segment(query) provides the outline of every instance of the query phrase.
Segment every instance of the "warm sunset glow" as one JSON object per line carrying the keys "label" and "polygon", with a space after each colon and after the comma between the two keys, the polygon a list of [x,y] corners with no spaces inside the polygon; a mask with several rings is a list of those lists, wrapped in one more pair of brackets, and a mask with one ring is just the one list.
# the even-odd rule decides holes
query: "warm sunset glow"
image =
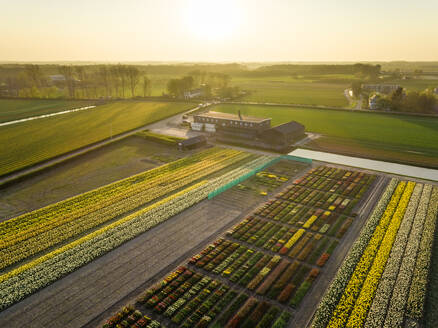
{"label": "warm sunset glow", "polygon": [[219,40],[229,38],[238,27],[240,18],[242,19],[239,9],[232,0],[227,0],[217,1],[194,0],[189,2],[187,9],[185,11],[185,20],[190,32],[196,37],[202,40]]}

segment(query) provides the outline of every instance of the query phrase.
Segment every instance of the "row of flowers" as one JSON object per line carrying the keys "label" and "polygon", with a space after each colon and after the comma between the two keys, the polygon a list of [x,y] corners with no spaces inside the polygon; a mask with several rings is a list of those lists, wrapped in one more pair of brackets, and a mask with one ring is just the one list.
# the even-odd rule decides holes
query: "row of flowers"
{"label": "row of flowers", "polygon": [[283,246],[280,250],[280,254],[286,254],[289,250],[302,236],[306,231],[305,229],[298,229],[290,238]]}
{"label": "row of flowers", "polygon": [[[411,182],[408,189],[405,182],[401,182],[397,188],[381,219],[379,224],[376,228],[370,241],[366,248],[349,281],[327,327],[333,328],[338,327],[344,327],[355,304],[365,280],[377,254],[381,244],[384,239],[386,232],[391,223],[397,220],[392,220],[398,208],[403,209],[403,205],[407,204],[411,195],[414,186]],[[399,201],[402,206],[399,207]]]}
{"label": "row of flowers", "polygon": [[[194,167],[185,168],[162,177],[154,183],[151,181],[144,186],[142,192],[135,188],[133,197],[128,198],[125,193],[123,202],[118,202],[112,196],[104,202],[85,208],[74,215],[65,216],[56,220],[55,223],[50,224],[34,229],[29,228],[17,237],[25,239],[7,246],[0,250],[0,269],[18,261],[33,255],[54,245],[90,229],[113,218],[141,205],[170,193],[219,170],[241,159],[241,156],[235,156],[231,158],[227,156],[223,156],[213,160],[206,160],[199,163]],[[106,207],[101,207],[109,200],[112,204]]]}
{"label": "row of flowers", "polygon": [[266,158],[259,158],[253,161],[208,182],[204,181],[160,201],[140,211],[126,217],[39,258],[5,274],[0,277],[0,308],[4,308],[16,302],[26,296],[58,279],[68,273],[102,255],[125,242],[148,230],[158,224],[207,197],[208,193],[249,171],[270,159]]}
{"label": "row of flowers", "polygon": [[358,238],[351,248],[347,256],[341,265],[336,275],[322,297],[314,316],[312,323],[312,328],[324,328],[328,323],[335,309],[337,304],[343,293],[353,273],[355,268],[367,246],[390,200],[398,184],[398,179],[392,179],[384,192],[370,217],[367,221]]}
{"label": "row of flowers", "polygon": [[402,325],[404,320],[404,313],[409,292],[410,285],[416,261],[419,246],[423,230],[424,223],[430,198],[431,189],[431,185],[426,185],[423,190],[419,205],[417,209],[412,227],[400,267],[396,282],[395,282],[394,287],[383,327],[397,327]]}
{"label": "row of flowers", "polygon": [[421,241],[411,285],[407,304],[406,315],[409,317],[418,321],[422,319],[427,287],[432,250],[434,237],[436,229],[436,220],[438,213],[438,188],[434,187],[432,192],[426,217]]}
{"label": "row of flowers", "polygon": [[[382,240],[369,272],[364,274],[365,279],[361,288],[360,287],[360,292],[347,323],[346,327],[362,327],[366,319],[368,311],[371,306],[377,287],[384,270],[390,254],[400,226],[405,214],[413,192],[415,188],[415,183],[411,183],[409,182],[406,187],[395,212]],[[417,191],[421,192],[421,187],[416,189]]]}
{"label": "row of flowers", "polygon": [[417,184],[412,195],[402,223],[399,230],[383,274],[377,288],[375,296],[368,314],[365,326],[379,328],[383,326],[386,315],[386,311],[397,277],[400,265],[409,236],[415,216],[416,209],[420,200],[422,188],[422,184]]}

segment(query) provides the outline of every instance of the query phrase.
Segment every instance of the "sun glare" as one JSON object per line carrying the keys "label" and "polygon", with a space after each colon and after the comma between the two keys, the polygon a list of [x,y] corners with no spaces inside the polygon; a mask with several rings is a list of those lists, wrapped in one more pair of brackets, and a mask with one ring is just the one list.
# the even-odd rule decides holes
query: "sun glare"
{"label": "sun glare", "polygon": [[238,27],[240,18],[239,10],[234,1],[228,0],[210,1],[212,0],[192,0],[186,9],[186,13],[185,17],[187,25],[191,33],[196,37],[202,40],[218,40],[230,38]]}

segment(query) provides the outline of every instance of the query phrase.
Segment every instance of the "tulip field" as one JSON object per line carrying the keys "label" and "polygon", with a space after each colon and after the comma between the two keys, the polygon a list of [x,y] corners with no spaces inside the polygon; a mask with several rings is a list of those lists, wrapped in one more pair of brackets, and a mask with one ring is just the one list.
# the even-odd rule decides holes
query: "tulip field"
{"label": "tulip field", "polygon": [[243,175],[271,161],[272,157],[253,155],[241,151],[218,148],[211,148],[200,153],[162,166],[23,215],[0,223],[1,244],[0,248],[0,310],[7,307],[107,252],[204,199],[213,191]]}
{"label": "tulip field", "polygon": [[104,328],[136,327],[204,327],[223,328],[240,327],[253,328],[272,327],[279,328],[288,326],[317,279],[324,274],[326,264],[353,222],[358,219],[355,212],[356,205],[360,204],[374,184],[377,176],[357,171],[347,170],[325,166],[320,166],[312,169],[254,210],[222,236],[191,257],[168,275],[138,295],[135,304],[126,305],[104,322]]}
{"label": "tulip field", "polygon": [[372,214],[331,283],[320,303],[313,320],[312,327],[382,327],[386,328],[397,327],[416,327],[422,322],[434,234],[435,233],[438,208],[438,187],[432,185],[392,179]]}

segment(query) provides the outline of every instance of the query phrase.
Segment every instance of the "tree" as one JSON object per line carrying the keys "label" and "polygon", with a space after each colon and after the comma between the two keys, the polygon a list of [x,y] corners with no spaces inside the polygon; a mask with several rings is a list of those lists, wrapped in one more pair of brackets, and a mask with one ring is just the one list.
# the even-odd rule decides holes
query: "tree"
{"label": "tree", "polygon": [[85,96],[87,99],[88,97],[88,93],[87,76],[86,71],[84,66],[75,66],[75,71],[77,76],[79,80],[78,83],[82,88],[82,96]]}
{"label": "tree", "polygon": [[353,92],[353,96],[356,97],[358,97],[362,92],[362,82],[360,81],[353,81],[351,85],[351,88]]}
{"label": "tree", "polygon": [[110,85],[110,73],[106,65],[102,65],[99,67],[98,74],[99,80],[102,86],[105,88],[106,92],[106,96],[107,98],[109,97],[111,92],[110,91],[111,86]]}
{"label": "tree", "polygon": [[65,80],[65,83],[67,87],[68,93],[70,98],[75,98],[75,86],[74,71],[72,66],[70,65],[61,65],[60,67],[59,65],[59,70],[60,74],[64,76]]}
{"label": "tree", "polygon": [[194,85],[194,78],[191,76],[186,76],[181,79],[182,84],[182,92],[188,91],[192,89]]}
{"label": "tree", "polygon": [[139,71],[137,67],[133,66],[128,66],[126,71],[129,83],[131,90],[131,96],[134,97],[135,97],[135,90],[137,85],[139,81]]}
{"label": "tree", "polygon": [[120,78],[121,85],[122,91],[122,98],[126,97],[125,96],[125,92],[127,77],[127,70],[126,66],[119,64],[118,63],[117,68],[118,74]]}
{"label": "tree", "polygon": [[192,88],[194,84],[194,80],[192,76],[186,76],[180,79],[172,79],[168,81],[167,88],[169,94],[175,97],[182,97],[184,96],[184,92],[190,91]]}
{"label": "tree", "polygon": [[390,106],[391,110],[400,111],[401,109],[404,95],[402,87],[399,87],[391,93],[389,97],[390,102]]}
{"label": "tree", "polygon": [[111,65],[109,69],[110,74],[110,78],[114,87],[115,91],[115,96],[118,97],[119,97],[119,90],[121,77],[120,76],[118,67],[116,66]]}
{"label": "tree", "polygon": [[146,96],[150,96],[150,86],[151,88],[150,83],[151,85],[150,81],[146,75],[144,76],[143,77],[143,96],[146,97]]}
{"label": "tree", "polygon": [[176,79],[170,79],[167,84],[167,88],[168,92],[170,95],[175,97],[179,96],[180,91],[180,80]]}
{"label": "tree", "polygon": [[39,65],[38,65],[28,64],[30,65],[25,65],[25,72],[32,83],[32,86],[38,88],[41,86],[42,74]]}

